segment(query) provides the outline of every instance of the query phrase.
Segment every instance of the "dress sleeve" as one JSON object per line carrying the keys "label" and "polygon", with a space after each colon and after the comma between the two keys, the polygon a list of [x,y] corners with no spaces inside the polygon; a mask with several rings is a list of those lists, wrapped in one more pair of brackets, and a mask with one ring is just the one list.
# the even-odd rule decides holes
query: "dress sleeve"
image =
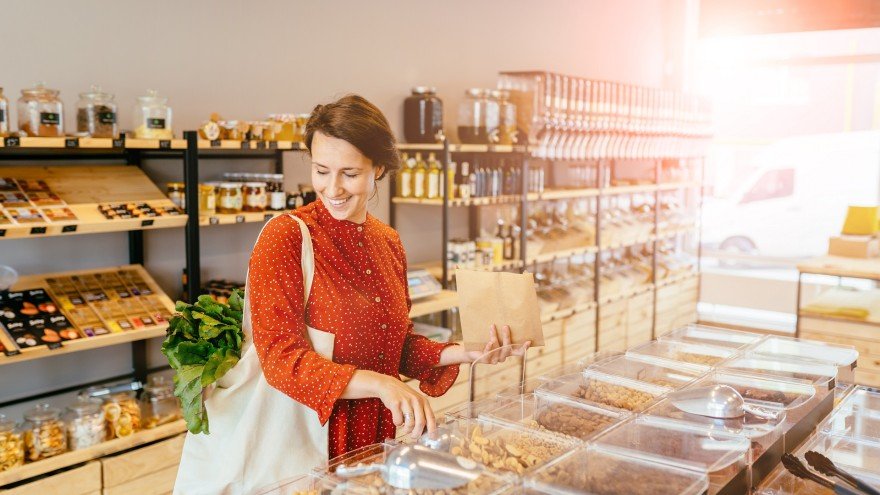
{"label": "dress sleeve", "polygon": [[254,345],[266,380],[273,387],[317,412],[322,425],[328,421],[336,401],[345,389],[355,370],[354,366],[335,363],[314,352],[306,336],[304,290],[301,256],[302,236],[297,220],[284,215],[269,222],[258,239],[250,259],[247,286]]}
{"label": "dress sleeve", "polygon": [[[459,364],[438,367],[442,350],[455,343],[440,343],[414,333],[412,321],[408,321],[408,326],[401,357],[399,372],[406,376],[420,381],[420,390],[429,396],[438,397],[446,393],[456,380],[459,373]],[[403,267],[401,278],[405,288],[408,284],[406,274],[407,263],[404,249],[398,236],[392,248]],[[408,291],[405,291],[408,312],[412,305]]]}

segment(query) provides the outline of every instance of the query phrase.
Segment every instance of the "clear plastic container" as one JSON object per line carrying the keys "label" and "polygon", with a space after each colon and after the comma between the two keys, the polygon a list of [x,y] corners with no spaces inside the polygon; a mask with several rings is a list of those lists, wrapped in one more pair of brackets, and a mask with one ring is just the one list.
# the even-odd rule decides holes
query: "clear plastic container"
{"label": "clear plastic container", "polygon": [[709,473],[710,495],[733,483],[740,487],[731,493],[744,493],[748,488],[747,470],[750,460],[750,440],[744,436],[727,434],[716,431],[708,431],[702,427],[650,416],[642,416],[623,424],[597,439],[595,444],[602,449],[663,464]]}
{"label": "clear plastic container", "polygon": [[848,471],[851,469],[876,475],[880,480],[880,446],[850,439],[820,433],[809,440],[796,451],[795,455],[802,458],[808,451],[816,451],[826,456],[837,465]]}
{"label": "clear plastic container", "polygon": [[608,375],[588,369],[581,373],[564,376],[546,383],[535,392],[541,394],[552,394],[570,397],[590,403],[603,405],[634,412],[640,412],[654,403],[671,390],[671,389],[633,380]]}
{"label": "clear plastic container", "polygon": [[79,95],[80,99],[77,104],[77,132],[96,138],[114,138],[118,137],[117,106],[113,95],[102,91],[100,87],[93,85],[90,91]]}
{"label": "clear plastic container", "polygon": [[143,393],[140,399],[142,416],[144,428],[151,428],[172,422],[182,417],[179,401],[174,394],[174,384],[161,375],[153,375],[144,387]]}
{"label": "clear plastic container", "polygon": [[[764,480],[754,492],[755,495],[835,495],[834,490],[823,487],[817,483],[799,478],[793,475],[780,465],[773,473]],[[867,482],[872,486],[880,489],[880,476],[853,470],[852,474]]]}
{"label": "clear plastic container", "polygon": [[107,439],[119,438],[129,436],[141,429],[141,415],[140,406],[136,398],[134,391],[127,391],[113,394],[105,397],[102,407],[104,412]]}
{"label": "clear plastic container", "polygon": [[755,333],[738,331],[696,324],[689,324],[682,328],[674,330],[659,337],[658,340],[669,340],[700,344],[705,344],[722,347],[727,347],[735,349],[742,349],[755,344],[765,337]]}
{"label": "clear plastic container", "polygon": [[859,356],[858,350],[851,346],[830,344],[822,342],[773,336],[766,338],[752,349],[755,353],[774,357],[781,356],[787,358],[796,358],[819,363],[830,364],[838,367],[838,380],[849,382],[853,381],[853,371]]}
{"label": "clear plastic container", "polygon": [[639,356],[649,361],[689,367],[697,371],[706,371],[721,364],[726,360],[735,356],[738,352],[729,348],[711,346],[702,344],[692,344],[683,342],[665,341],[652,341],[636,347],[627,351],[626,356]]}
{"label": "clear plastic container", "polygon": [[641,381],[655,385],[677,389],[685,386],[700,377],[702,373],[686,367],[661,364],[654,364],[635,357],[627,356],[620,356],[594,364],[591,368],[606,374]]}
{"label": "clear plastic container", "polygon": [[31,88],[21,90],[22,95],[18,101],[18,123],[19,129],[25,136],[54,137],[64,136],[64,112],[63,103],[59,96],[59,91],[47,88],[41,83]]}
{"label": "clear plastic container", "polygon": [[819,390],[830,390],[834,387],[837,370],[836,366],[793,359],[787,359],[780,357],[770,357],[748,353],[744,356],[734,359],[724,364],[722,368],[733,370],[738,372],[765,375],[770,375],[786,379],[810,381]]}
{"label": "clear plastic container", "polygon": [[513,423],[540,430],[563,435],[583,441],[589,440],[630,417],[628,412],[595,406],[563,397],[547,394],[527,394],[512,400],[507,404],[480,415],[481,419]]}
{"label": "clear plastic container", "polygon": [[0,472],[23,465],[25,460],[25,445],[23,433],[16,423],[2,414],[0,414]]}
{"label": "clear plastic container", "polygon": [[820,427],[820,431],[832,435],[880,445],[880,393],[858,385],[841,403],[838,408]]}
{"label": "clear plastic container", "polygon": [[595,495],[695,495],[704,493],[708,487],[708,480],[705,473],[670,466],[622,455],[592,446],[573,451],[531,474],[524,479],[524,486],[539,493],[557,495],[577,493]]}
{"label": "clear plastic container", "polygon": [[337,481],[328,477],[314,474],[307,474],[279,481],[271,485],[257,489],[256,495],[319,495],[327,493],[340,494],[347,494],[352,493],[359,494],[369,492],[360,486],[355,486],[349,489],[346,483]]}
{"label": "clear plastic container", "polygon": [[27,460],[31,462],[58,455],[67,451],[67,438],[65,425],[61,418],[61,411],[45,403],[40,403],[24,414],[25,421],[22,426],[27,454]]}
{"label": "clear plastic container", "polygon": [[499,115],[498,138],[497,143],[511,145],[517,143],[517,121],[516,106],[510,99],[510,95],[509,91],[503,90],[495,90],[491,92],[491,97],[497,102]]}
{"label": "clear plastic container", "polygon": [[99,444],[105,441],[106,435],[104,416],[100,400],[90,399],[81,395],[74,403],[68,406],[64,418],[67,429],[69,450],[79,450]]}
{"label": "clear plastic container", "polygon": [[164,97],[160,97],[155,90],[149,90],[147,95],[138,97],[134,110],[133,124],[134,130],[134,137],[144,139],[160,139],[167,140],[173,138],[172,115],[172,110],[167,104],[168,99]]}
{"label": "clear plastic container", "polygon": [[[508,489],[516,483],[515,477],[501,473],[486,470],[479,478],[460,488],[448,490],[409,490],[397,489],[385,483],[377,472],[358,477],[348,479],[346,483],[341,486],[341,493],[351,493],[407,495],[473,494],[482,495],[490,494],[497,495]],[[384,462],[387,456],[397,444],[393,442],[375,444],[360,448],[330,460],[323,468],[318,469],[316,474],[320,477],[326,478],[331,476],[339,466],[353,466],[361,464],[371,464]],[[333,490],[334,495],[340,491]],[[358,491],[362,488],[368,491]],[[334,478],[341,482],[341,478]]]}
{"label": "clear plastic container", "polygon": [[759,406],[780,407],[787,410],[796,409],[810,402],[816,395],[815,387],[809,382],[803,381],[785,380],[769,376],[765,377],[724,371],[715,371],[695,382],[688,387],[692,388],[719,385],[727,385],[738,391],[745,401]]}

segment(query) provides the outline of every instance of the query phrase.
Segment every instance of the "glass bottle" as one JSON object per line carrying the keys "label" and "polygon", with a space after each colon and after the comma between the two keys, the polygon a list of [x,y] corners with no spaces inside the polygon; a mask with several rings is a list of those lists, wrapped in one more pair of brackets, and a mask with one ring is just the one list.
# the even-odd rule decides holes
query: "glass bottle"
{"label": "glass bottle", "polygon": [[173,392],[174,385],[161,375],[153,375],[144,387],[144,391],[141,398],[141,402],[144,428],[151,428],[172,422],[181,418],[181,412],[179,403]]}
{"label": "glass bottle", "polygon": [[18,114],[19,130],[27,136],[54,137],[64,136],[64,121],[63,104],[59,97],[59,91],[47,88],[40,82],[32,88],[21,90],[22,95],[18,101]]}
{"label": "glass bottle", "polygon": [[133,122],[134,132],[134,137],[141,139],[160,139],[167,140],[173,138],[172,123],[172,110],[167,104],[168,99],[164,97],[160,97],[155,90],[148,90],[148,94],[137,98],[138,101],[134,109],[134,118]]}
{"label": "glass bottle", "polygon": [[396,179],[396,188],[395,193],[397,197],[407,197],[404,193],[408,186],[405,184],[406,178],[409,174],[407,164],[409,158],[407,153],[402,153],[401,160],[401,167],[398,172],[398,176]]}
{"label": "glass bottle", "polygon": [[459,183],[457,188],[460,196],[463,200],[469,200],[472,192],[471,187],[471,177],[469,168],[470,168],[469,162],[462,162],[461,168],[461,172],[459,175]]}
{"label": "glass bottle", "polygon": [[517,140],[517,117],[515,104],[510,101],[510,92],[503,90],[494,90],[491,94],[498,106],[498,119],[499,119],[497,144],[509,145],[516,144]]}
{"label": "glass bottle", "polygon": [[[3,89],[4,88],[0,87],[0,137],[5,137],[9,135],[9,131],[10,127],[9,122],[10,115],[9,114],[8,101],[3,93]],[[2,470],[2,466],[0,466],[0,470]]]}
{"label": "glass bottle", "polygon": [[399,184],[399,196],[406,198],[413,197],[414,190],[413,185],[413,159],[408,157],[408,155],[404,154],[403,165],[400,173]]}
{"label": "glass bottle", "polygon": [[426,196],[430,199],[436,199],[440,197],[441,175],[441,169],[439,161],[437,161],[435,154],[433,153],[429,153],[428,164]]}
{"label": "glass bottle", "polygon": [[15,422],[8,418],[4,415],[0,413],[0,472],[23,465],[25,458],[25,446],[22,432]]}
{"label": "glass bottle", "polygon": [[63,453],[67,451],[67,440],[65,424],[60,419],[61,411],[45,403],[40,403],[24,414],[25,422],[23,426],[28,461],[36,461]]}
{"label": "glass bottle", "polygon": [[76,402],[68,406],[64,418],[66,424],[68,439],[69,450],[78,450],[93,446],[105,441],[106,435],[103,411],[101,405],[101,401],[83,396],[79,396]]}
{"label": "glass bottle", "polygon": [[77,106],[77,133],[82,133],[92,137],[101,138],[116,138],[118,134],[117,113],[117,105],[112,94],[103,92],[99,86],[93,85],[89,92],[81,93]]}
{"label": "glass bottle", "polygon": [[443,102],[437,97],[435,88],[421,86],[413,88],[411,96],[407,97],[404,103],[404,137],[408,143],[438,143],[442,141],[443,135]]}
{"label": "glass bottle", "polygon": [[456,182],[456,173],[457,165],[454,161],[447,164],[446,177],[446,188],[449,194],[447,194],[449,199],[455,199],[459,194]]}
{"label": "glass bottle", "polygon": [[414,185],[413,190],[413,197],[421,199],[427,197],[427,172],[428,172],[426,164],[422,158],[421,153],[416,153],[416,162],[413,171],[413,181]]}

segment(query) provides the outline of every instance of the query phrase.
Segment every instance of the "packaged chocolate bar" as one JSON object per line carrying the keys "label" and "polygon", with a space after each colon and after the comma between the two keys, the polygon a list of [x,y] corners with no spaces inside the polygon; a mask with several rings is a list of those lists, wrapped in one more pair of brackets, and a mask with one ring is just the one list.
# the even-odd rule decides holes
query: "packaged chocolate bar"
{"label": "packaged chocolate bar", "polygon": [[20,190],[16,182],[13,178],[5,177],[0,177],[0,192],[19,192]]}
{"label": "packaged chocolate bar", "polygon": [[63,206],[67,204],[56,194],[49,192],[28,192],[27,195],[28,199],[36,206]]}
{"label": "packaged chocolate bar", "polygon": [[45,220],[38,209],[29,207],[15,208],[11,208],[7,207],[7,213],[11,216],[12,220],[20,224],[41,223],[45,222]]}
{"label": "packaged chocolate bar", "polygon": [[13,341],[21,348],[26,348],[41,345],[58,346],[62,341],[77,339],[81,337],[79,333],[61,312],[58,306],[51,298],[44,288],[35,288],[22,291],[7,291],[0,294],[0,322],[6,329]]}
{"label": "packaged chocolate bar", "polygon": [[79,219],[69,207],[49,207],[47,208],[42,208],[41,210],[45,217],[51,222],[56,222],[75,221]]}
{"label": "packaged chocolate bar", "polygon": [[30,207],[31,204],[24,193],[14,191],[9,192],[0,192],[0,205],[9,208]]}

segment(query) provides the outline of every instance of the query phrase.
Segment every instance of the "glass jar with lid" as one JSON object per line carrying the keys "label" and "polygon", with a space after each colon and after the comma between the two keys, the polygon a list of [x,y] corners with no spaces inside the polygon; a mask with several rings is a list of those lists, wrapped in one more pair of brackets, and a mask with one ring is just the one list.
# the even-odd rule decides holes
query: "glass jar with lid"
{"label": "glass jar with lid", "polygon": [[22,426],[28,461],[36,461],[63,453],[67,451],[66,426],[60,418],[62,412],[46,403],[40,403],[24,414],[25,422]]}
{"label": "glass jar with lid", "polygon": [[[3,93],[3,89],[4,88],[0,87],[0,137],[5,137],[9,135],[10,129],[9,120],[10,118],[8,105],[8,101]],[[0,466],[0,470],[2,470],[2,466]]]}
{"label": "glass jar with lid", "polygon": [[234,182],[224,182],[219,185],[219,190],[217,199],[216,212],[223,214],[229,214],[240,213],[243,207],[242,194],[242,184]]}
{"label": "glass jar with lid", "polygon": [[147,95],[138,97],[134,110],[133,124],[134,130],[134,137],[141,139],[161,139],[165,140],[172,139],[173,135],[172,126],[172,110],[167,104],[168,99],[164,97],[160,97],[155,90],[149,90]]}
{"label": "glass jar with lid", "polygon": [[102,91],[100,86],[93,85],[89,92],[81,93],[77,106],[77,133],[82,133],[92,137],[101,138],[116,138],[118,134],[117,113],[117,106],[114,95]]}
{"label": "glass jar with lid", "polygon": [[213,215],[216,210],[216,193],[214,185],[205,183],[199,185],[199,215]]}
{"label": "glass jar with lid", "polygon": [[172,422],[182,417],[179,402],[173,392],[174,388],[174,384],[161,375],[153,375],[144,387],[144,391],[141,398],[141,403],[144,428],[151,428]]}
{"label": "glass jar with lid", "polygon": [[129,436],[141,429],[141,413],[139,404],[135,396],[135,391],[124,391],[105,396],[102,406],[104,413],[107,440]]}
{"label": "glass jar with lid", "polygon": [[0,472],[19,466],[24,465],[25,455],[25,448],[23,436],[21,430],[16,423],[2,414],[0,414]]}
{"label": "glass jar with lid", "polygon": [[411,89],[411,96],[407,97],[404,103],[404,137],[408,143],[437,143],[442,141],[443,135],[443,101],[436,96],[436,89],[432,87],[419,86]]}
{"label": "glass jar with lid", "polygon": [[268,209],[275,211],[280,211],[285,209],[286,205],[286,195],[283,183],[283,174],[267,174],[267,183]]}
{"label": "glass jar with lid", "polygon": [[267,186],[265,182],[245,182],[243,186],[243,211],[250,212],[260,212],[265,211],[267,204],[267,195],[266,188]]}
{"label": "glass jar with lid", "polygon": [[167,196],[174,204],[180,208],[185,209],[185,184],[182,182],[168,182],[166,185]]}
{"label": "glass jar with lid", "polygon": [[27,136],[52,137],[59,137],[64,135],[64,119],[63,104],[60,99],[58,90],[46,88],[43,83],[38,83],[32,88],[21,90],[22,95],[18,101],[18,114],[19,130]]}
{"label": "glass jar with lid", "polygon": [[459,106],[457,131],[460,142],[466,144],[490,144],[498,141],[499,110],[497,101],[490,99],[488,90],[477,88],[473,88],[466,91],[466,97]]}
{"label": "glass jar with lid", "polygon": [[79,396],[75,402],[68,406],[64,418],[67,430],[69,450],[77,450],[87,448],[105,441],[106,437],[104,413],[100,400],[90,398],[86,396]]}
{"label": "glass jar with lid", "polygon": [[498,130],[498,143],[510,145],[517,143],[517,119],[516,106],[510,99],[510,95],[509,91],[503,90],[494,90],[491,94],[492,98],[497,102],[499,123]]}

